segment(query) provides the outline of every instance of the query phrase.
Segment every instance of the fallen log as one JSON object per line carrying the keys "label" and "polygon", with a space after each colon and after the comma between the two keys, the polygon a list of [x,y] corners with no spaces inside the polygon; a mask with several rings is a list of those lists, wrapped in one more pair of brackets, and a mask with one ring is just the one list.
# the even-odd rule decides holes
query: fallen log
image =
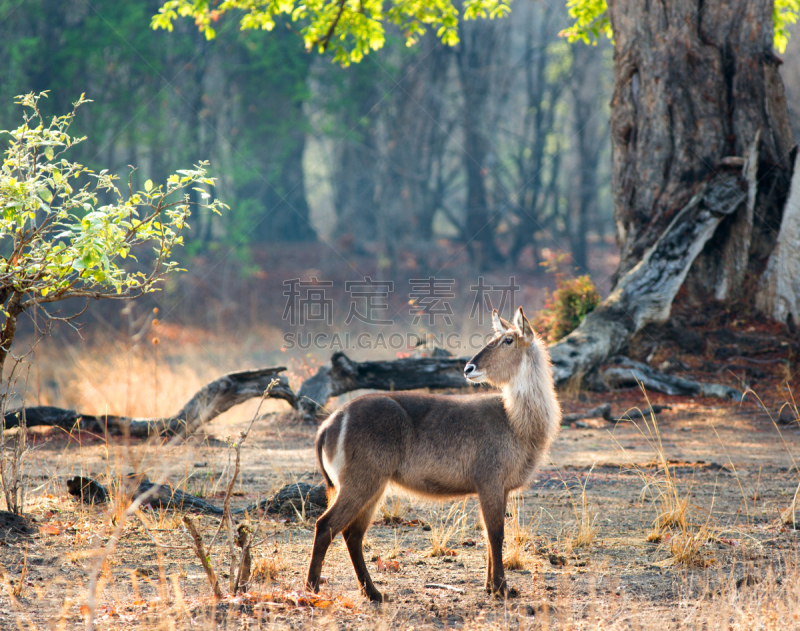
{"label": "fallen log", "polygon": [[27,426],[48,426],[59,427],[68,431],[77,430],[140,437],[155,435],[188,435],[209,421],[236,405],[252,398],[259,397],[277,380],[268,393],[268,397],[286,400],[293,408],[297,402],[285,376],[278,374],[284,371],[286,367],[272,367],[229,373],[207,384],[192,397],[175,416],[159,419],[137,419],[113,415],[89,415],[51,406],[36,406],[11,410],[4,415],[5,428],[12,428],[20,425],[23,417]]}
{"label": "fallen log", "polygon": [[351,359],[341,352],[337,352],[332,355],[330,364],[321,367],[314,376],[304,381],[297,394],[297,408],[305,420],[312,421],[316,418],[330,398],[359,389],[369,389],[395,391],[430,388],[439,389],[462,388],[471,387],[463,375],[463,368],[469,358],[443,357],[429,357],[407,358],[390,361],[372,361],[358,362]]}
{"label": "fallen log", "polygon": [[[270,514],[281,514],[317,516],[327,508],[327,491],[324,483],[313,486],[302,482],[295,482],[284,486],[271,497],[232,511],[236,515],[265,511]],[[131,494],[131,502],[144,494],[148,494],[146,501],[143,505],[165,510],[189,511],[214,515],[223,515],[223,509],[212,504],[203,499],[175,488],[168,484],[156,485],[146,478],[141,480]],[[94,479],[77,476],[67,480],[68,492],[78,500],[88,504],[101,504],[109,501],[110,495],[107,489]]]}
{"label": "fallen log", "polygon": [[671,406],[659,405],[652,405],[645,409],[635,408],[629,409],[621,415],[613,415],[611,420],[615,423],[636,421],[643,420],[651,420],[658,414],[667,409],[671,409]]}
{"label": "fallen log", "polygon": [[611,388],[634,386],[641,384],[645,389],[671,395],[680,395],[714,397],[740,401],[744,395],[740,390],[721,384],[699,382],[660,372],[643,363],[634,361],[626,357],[614,357],[610,366],[601,371],[601,376],[606,385]]}
{"label": "fallen log", "polygon": [[741,175],[727,171],[714,175],[692,199],[677,213],[656,243],[645,254],[642,260],[621,279],[613,292],[568,336],[550,347],[556,383],[562,384],[575,377],[582,378],[598,367],[609,358],[624,352],[632,335],[651,323],[661,323],[668,320],[673,300],[684,281],[693,263],[724,218],[736,212],[754,198],[756,184],[753,165],[748,161]]}
{"label": "fallen log", "polygon": [[584,412],[562,415],[562,423],[569,423],[579,421],[585,419],[602,418],[608,421],[612,419],[610,403],[604,403],[597,407]]}
{"label": "fallen log", "polygon": [[327,488],[323,483],[314,486],[301,482],[294,482],[283,487],[271,497],[234,512],[238,513],[264,511],[270,514],[279,514],[317,516],[324,512],[327,507]]}

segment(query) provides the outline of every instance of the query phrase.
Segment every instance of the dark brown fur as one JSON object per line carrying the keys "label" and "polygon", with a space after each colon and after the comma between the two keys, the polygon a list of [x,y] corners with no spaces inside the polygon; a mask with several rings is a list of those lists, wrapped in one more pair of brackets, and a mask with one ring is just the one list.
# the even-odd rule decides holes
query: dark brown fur
{"label": "dark brown fur", "polygon": [[502,562],[503,525],[508,494],[526,483],[546,453],[560,423],[560,412],[553,388],[549,360],[545,347],[535,338],[521,310],[513,326],[496,318],[495,329],[502,329],[494,340],[470,361],[473,378],[505,388],[503,394],[452,396],[411,393],[370,394],[354,399],[333,414],[318,430],[316,447],[318,463],[329,488],[337,488],[336,500],[318,520],[306,586],[317,591],[324,554],[335,536],[342,531],[361,588],[371,600],[384,600],[372,582],[363,557],[362,539],[389,482],[416,494],[439,499],[477,494],[488,540],[487,590],[504,594],[506,587]]}

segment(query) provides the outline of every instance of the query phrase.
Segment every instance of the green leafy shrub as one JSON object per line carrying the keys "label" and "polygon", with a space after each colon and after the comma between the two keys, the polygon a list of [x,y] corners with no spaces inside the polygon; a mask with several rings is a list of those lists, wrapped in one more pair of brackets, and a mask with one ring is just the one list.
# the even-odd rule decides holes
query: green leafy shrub
{"label": "green leafy shrub", "polygon": [[[134,190],[131,177],[123,191],[116,186],[117,177],[104,170],[97,173],[65,157],[66,152],[85,139],[69,134],[78,107],[88,102],[82,95],[69,114],[45,120],[39,109],[39,102],[47,93],[18,96],[16,102],[24,107],[23,124],[14,130],[0,130],[3,147],[0,168],[0,484],[8,510],[20,514],[24,505],[23,464],[25,427],[12,438],[5,431],[4,415],[16,378],[22,374],[26,353],[11,353],[19,318],[27,311],[35,308],[42,324],[36,334],[45,335],[54,321],[69,321],[83,312],[62,314],[56,303],[78,298],[85,300],[84,312],[91,300],[109,299],[120,300],[134,299],[156,290],[167,274],[180,269],[171,256],[182,242],[192,206],[218,212],[227,206],[211,197],[206,188],[214,187],[214,180],[206,176],[206,162],[168,176],[164,185],[147,180],[143,190]],[[149,254],[145,262],[136,261],[136,252]],[[191,201],[190,190],[198,192],[200,201]]]}
{"label": "green leafy shrub", "polygon": [[587,314],[594,310],[600,301],[600,295],[589,275],[584,275],[573,278],[566,278],[561,274],[557,274],[557,289],[547,297],[544,308],[537,314],[534,320],[534,328],[548,343],[552,343],[566,336],[580,324]]}

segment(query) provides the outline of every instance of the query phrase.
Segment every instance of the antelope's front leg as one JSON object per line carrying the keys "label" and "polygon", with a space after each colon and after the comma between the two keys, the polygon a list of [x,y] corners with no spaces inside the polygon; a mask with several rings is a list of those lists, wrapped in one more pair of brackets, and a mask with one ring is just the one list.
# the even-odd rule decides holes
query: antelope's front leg
{"label": "antelope's front leg", "polygon": [[502,492],[479,494],[479,500],[486,533],[488,554],[487,565],[487,581],[486,588],[490,593],[505,594],[506,589],[502,553],[504,534],[504,527],[506,500],[506,494]]}
{"label": "antelope's front leg", "polygon": [[488,536],[487,538],[487,545],[486,576],[486,580],[484,588],[487,593],[491,593],[492,589],[492,560],[491,547],[488,543]]}

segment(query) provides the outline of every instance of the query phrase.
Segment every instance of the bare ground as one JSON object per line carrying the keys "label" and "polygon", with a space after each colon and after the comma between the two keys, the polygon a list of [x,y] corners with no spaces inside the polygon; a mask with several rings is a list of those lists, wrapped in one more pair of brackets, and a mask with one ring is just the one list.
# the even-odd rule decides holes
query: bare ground
{"label": "bare ground", "polygon": [[[797,568],[797,537],[790,510],[800,478],[794,458],[800,454],[800,431],[796,423],[779,427],[753,405],[714,405],[672,400],[673,409],[658,415],[658,436],[652,424],[593,422],[591,428],[564,427],[551,453],[551,462],[509,508],[506,537],[509,582],[520,591],[517,598],[500,600],[483,593],[486,553],[474,500],[436,505],[402,495],[390,495],[367,536],[367,561],[374,579],[392,602],[373,606],[360,595],[341,537],[330,550],[323,572],[327,581],[317,599],[301,593],[313,530],[312,515],[250,516],[261,524],[254,556],[258,575],[244,595],[215,602],[179,515],[145,510],[142,519],[127,521],[100,574],[96,602],[97,628],[304,628],[322,624],[330,628],[528,628],[702,628],[726,621],[724,628],[769,628],[774,617],[778,628],[797,628],[800,611],[800,573]],[[34,433],[29,463],[29,534],[14,532],[11,522],[0,524],[0,560],[5,588],[0,598],[0,628],[78,628],[85,624],[90,583],[98,565],[98,552],[111,541],[120,507],[84,507],[67,495],[65,480],[74,474],[91,475],[108,484],[138,466],[154,480],[164,475],[175,485],[221,505],[232,456],[225,439],[243,428],[252,409],[244,408],[209,425],[205,437],[178,444],[108,442],[100,436],[67,436],[57,431]],[[265,496],[291,480],[318,482],[313,456],[314,428],[299,425],[275,403],[275,410],[257,423],[242,452],[242,475],[232,502],[238,507]],[[666,494],[686,502],[685,523],[653,530]],[[223,531],[210,554],[227,590],[227,539]],[[194,516],[208,545],[220,522],[216,517]],[[451,530],[445,556],[430,556],[432,536]],[[600,403],[597,399],[565,404],[566,409]],[[670,487],[660,456],[669,462]],[[578,547],[581,523],[586,546]],[[151,536],[167,547],[158,550]]]}

